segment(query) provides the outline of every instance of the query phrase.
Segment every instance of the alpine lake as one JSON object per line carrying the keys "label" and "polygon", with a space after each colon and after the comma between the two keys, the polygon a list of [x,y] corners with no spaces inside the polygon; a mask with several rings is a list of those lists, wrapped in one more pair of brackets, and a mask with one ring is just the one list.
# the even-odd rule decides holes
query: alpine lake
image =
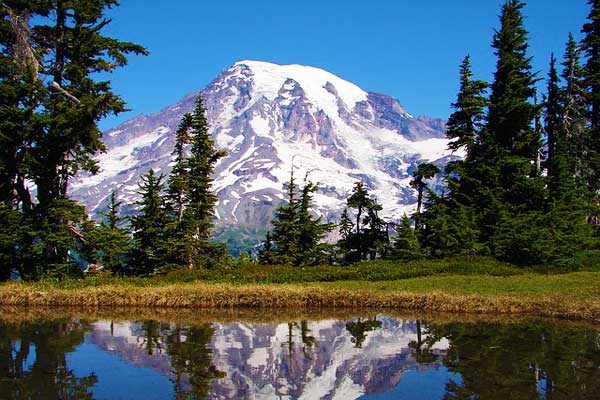
{"label": "alpine lake", "polygon": [[600,399],[600,330],[598,326],[538,319],[500,319],[462,315],[405,315],[388,310],[357,310],[131,309],[84,309],[2,308],[0,313],[0,399],[365,399]]}

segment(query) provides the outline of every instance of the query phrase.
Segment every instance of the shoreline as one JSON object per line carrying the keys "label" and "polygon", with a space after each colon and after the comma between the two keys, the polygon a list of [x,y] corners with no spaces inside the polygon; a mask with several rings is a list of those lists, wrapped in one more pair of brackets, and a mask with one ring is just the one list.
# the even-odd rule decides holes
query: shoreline
{"label": "shoreline", "polygon": [[[572,297],[570,293],[518,294],[457,294],[442,290],[424,292],[391,289],[379,290],[372,288],[333,288],[318,284],[246,284],[242,285],[196,282],[192,283],[145,287],[117,284],[72,289],[38,288],[33,285],[12,283],[0,285],[0,306],[9,307],[90,308],[132,308],[177,309],[283,309],[287,308],[336,310],[341,309],[387,310],[398,312],[421,313],[436,313],[512,317],[536,317],[585,322],[600,326],[600,299],[597,295],[586,298]],[[343,286],[345,282],[338,282],[339,286]]]}

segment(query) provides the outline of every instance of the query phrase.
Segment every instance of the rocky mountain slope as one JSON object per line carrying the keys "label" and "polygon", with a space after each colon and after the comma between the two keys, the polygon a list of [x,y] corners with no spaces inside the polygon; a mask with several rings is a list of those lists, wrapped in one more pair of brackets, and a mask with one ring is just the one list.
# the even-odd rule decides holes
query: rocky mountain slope
{"label": "rocky mountain slope", "polygon": [[[383,217],[397,219],[414,208],[416,197],[409,185],[411,170],[419,163],[427,161],[442,165],[454,156],[446,149],[445,124],[442,120],[410,115],[393,97],[365,91],[355,85],[321,69],[298,65],[282,65],[253,61],[240,61],[223,72],[202,93],[213,137],[218,147],[227,150],[228,156],[220,160],[216,168],[214,188],[219,198],[216,211],[217,225],[221,227],[265,227],[271,218],[273,208],[282,201],[282,186],[289,178],[292,165],[296,176],[300,181],[306,175],[321,188],[315,197],[317,212],[332,220],[339,215],[355,182],[361,179],[384,208]],[[153,115],[141,115],[104,133],[104,139],[109,151],[97,157],[101,171],[95,176],[80,175],[72,181],[71,196],[86,203],[89,213],[98,213],[105,209],[111,191],[117,190],[118,198],[129,204],[135,202],[138,178],[151,168],[168,175],[170,169],[175,131],[183,114],[192,111],[197,93],[191,95]]]}

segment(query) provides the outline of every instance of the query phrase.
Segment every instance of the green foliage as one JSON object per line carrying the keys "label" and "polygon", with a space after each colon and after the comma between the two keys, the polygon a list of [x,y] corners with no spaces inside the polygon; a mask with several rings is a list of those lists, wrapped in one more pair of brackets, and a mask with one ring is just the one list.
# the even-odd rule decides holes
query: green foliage
{"label": "green foliage", "polygon": [[121,227],[124,221],[120,214],[119,208],[122,202],[116,202],[115,191],[111,195],[107,213],[103,215],[107,219],[97,226],[91,222],[84,226],[85,230],[84,255],[89,263],[97,263],[110,273],[123,273],[127,271],[129,267],[129,257],[133,249],[132,238]]}
{"label": "green foliage", "polygon": [[169,235],[167,229],[169,221],[168,213],[163,203],[162,192],[164,187],[162,174],[157,176],[151,168],[146,175],[142,176],[139,182],[141,199],[138,203],[139,209],[138,214],[131,218],[131,224],[133,231],[133,238],[134,246],[132,252],[132,262],[129,273],[146,275],[157,273],[165,266],[165,261],[170,250],[168,240]]}
{"label": "green foliage", "polygon": [[382,323],[375,318],[371,319],[363,320],[359,318],[357,321],[353,321],[347,322],[345,327],[348,332],[352,336],[351,340],[354,344],[356,348],[362,348],[362,345],[367,336],[367,332],[375,330],[381,327]]}
{"label": "green foliage", "polygon": [[364,260],[368,258],[373,259],[379,256],[387,257],[390,251],[389,240],[387,230],[387,224],[379,217],[379,213],[383,208],[371,197],[361,181],[355,183],[352,194],[347,201],[347,206],[356,209],[356,224],[353,230],[353,224],[348,215],[347,209],[344,211],[341,228],[343,230],[341,239],[337,244],[341,251],[341,261],[345,264]]}
{"label": "green foliage", "polygon": [[321,216],[316,218],[312,215],[313,199],[313,194],[319,188],[309,180],[307,174],[301,189],[296,185],[292,168],[289,182],[284,185],[287,193],[287,202],[276,208],[275,217],[272,222],[274,228],[272,234],[268,233],[259,255],[259,261],[264,264],[290,264],[295,266],[314,265],[325,263],[331,260],[333,250],[331,245],[323,242],[324,237],[333,229],[334,225],[323,221]]}
{"label": "green foliage", "polygon": [[464,148],[467,154],[471,154],[475,144],[479,139],[478,134],[484,123],[487,100],[483,93],[487,87],[487,83],[479,80],[472,80],[473,75],[471,68],[470,56],[466,55],[460,68],[460,90],[456,102],[451,105],[455,111],[449,118],[447,125],[446,134],[447,138],[451,140],[448,145],[449,149],[456,150]]}
{"label": "green foliage", "polygon": [[[127,56],[134,54],[146,54],[146,50],[138,45],[105,36],[103,32],[110,21],[106,16],[107,10],[119,4],[113,0],[95,0],[89,1],[35,2],[31,1],[3,2],[0,12],[0,206],[12,211],[2,215],[10,225],[20,220],[20,227],[14,233],[15,243],[7,251],[9,269],[27,279],[38,278],[46,273],[59,279],[80,272],[75,262],[83,243],[82,229],[86,218],[83,208],[67,198],[69,179],[80,171],[95,173],[98,168],[91,156],[104,149],[97,122],[109,114],[116,114],[125,110],[125,102],[113,92],[108,81],[99,80],[97,73],[109,73],[127,64]],[[32,184],[36,193],[35,201],[28,190]]]}
{"label": "green foliage", "polygon": [[392,251],[391,258],[395,259],[408,261],[422,258],[419,241],[418,240],[415,231],[411,225],[410,219],[405,214],[401,220],[401,224],[397,229],[397,236],[394,240],[394,246]]}

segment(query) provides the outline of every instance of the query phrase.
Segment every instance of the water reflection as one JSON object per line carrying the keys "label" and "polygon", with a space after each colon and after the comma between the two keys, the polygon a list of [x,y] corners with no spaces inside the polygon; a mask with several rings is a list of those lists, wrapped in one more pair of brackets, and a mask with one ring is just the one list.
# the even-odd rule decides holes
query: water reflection
{"label": "water reflection", "polygon": [[0,399],[108,399],[112,398],[143,399],[412,399],[600,399],[600,337],[597,329],[529,321],[513,323],[427,321],[406,319],[378,314],[339,318],[304,318],[273,322],[244,322],[244,317],[227,322],[186,322],[176,319],[130,321],[92,318],[88,321],[72,317],[47,320],[10,318],[4,313],[0,327]]}

